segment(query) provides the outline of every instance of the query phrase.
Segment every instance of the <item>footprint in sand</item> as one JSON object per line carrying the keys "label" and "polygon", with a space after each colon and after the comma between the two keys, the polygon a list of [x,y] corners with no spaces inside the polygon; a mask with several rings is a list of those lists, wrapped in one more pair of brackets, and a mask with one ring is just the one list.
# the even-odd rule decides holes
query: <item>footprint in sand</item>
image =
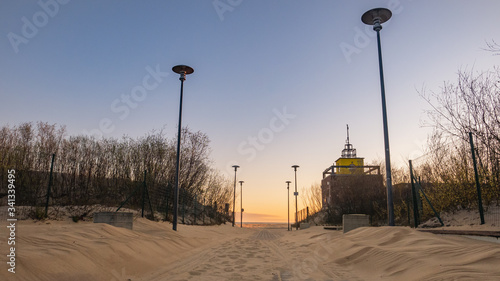
{"label": "footprint in sand", "polygon": [[198,276],[202,274],[204,272],[198,271],[190,271],[189,274],[193,276]]}
{"label": "footprint in sand", "polygon": [[242,264],[246,264],[247,262],[247,261],[243,259],[240,259],[236,261],[235,264],[241,265]]}

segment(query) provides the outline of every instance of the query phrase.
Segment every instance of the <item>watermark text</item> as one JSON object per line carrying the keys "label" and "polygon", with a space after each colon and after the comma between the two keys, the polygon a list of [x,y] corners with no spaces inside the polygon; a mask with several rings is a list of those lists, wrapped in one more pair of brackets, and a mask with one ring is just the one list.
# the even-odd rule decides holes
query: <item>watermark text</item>
{"label": "watermark text", "polygon": [[20,44],[28,44],[30,40],[34,38],[38,34],[40,29],[45,27],[49,22],[50,18],[54,18],[59,12],[61,5],[66,5],[70,0],[39,0],[37,3],[41,9],[33,14],[30,19],[24,16],[21,18],[22,26],[20,32],[16,33],[10,32],[6,35],[16,55],[19,51]]}
{"label": "watermark text", "polygon": [[[156,65],[155,68],[148,66],[145,69],[147,73],[142,79],[140,84],[132,88],[129,94],[122,94],[120,97],[113,100],[110,106],[111,112],[115,114],[119,120],[125,120],[130,114],[131,110],[137,108],[140,102],[142,102],[147,98],[148,92],[155,90],[169,74],[168,72],[164,72],[160,70],[160,65]],[[98,122],[97,128],[90,130],[84,130],[82,134],[94,136],[98,138],[111,133],[115,130],[116,127],[113,119],[105,117]]]}
{"label": "watermark text", "polygon": [[16,178],[14,169],[11,169],[7,171],[8,173],[8,191],[7,202],[8,210],[7,227],[9,230],[9,234],[7,244],[10,248],[8,250],[9,254],[7,256],[8,271],[15,274],[16,262],[16,247],[15,249],[16,241],[16,221],[17,223],[15,203],[16,205],[15,182]]}

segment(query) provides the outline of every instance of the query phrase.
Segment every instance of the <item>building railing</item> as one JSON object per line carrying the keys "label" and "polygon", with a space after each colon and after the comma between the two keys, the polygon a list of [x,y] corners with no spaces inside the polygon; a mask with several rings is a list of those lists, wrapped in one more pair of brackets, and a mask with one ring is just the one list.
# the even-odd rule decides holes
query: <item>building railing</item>
{"label": "building railing", "polygon": [[[341,166],[333,165],[324,170],[323,175],[323,180],[326,176],[334,174],[355,175],[380,175],[380,166]],[[339,173],[339,171],[344,171],[346,170],[344,169],[349,169],[350,173]]]}

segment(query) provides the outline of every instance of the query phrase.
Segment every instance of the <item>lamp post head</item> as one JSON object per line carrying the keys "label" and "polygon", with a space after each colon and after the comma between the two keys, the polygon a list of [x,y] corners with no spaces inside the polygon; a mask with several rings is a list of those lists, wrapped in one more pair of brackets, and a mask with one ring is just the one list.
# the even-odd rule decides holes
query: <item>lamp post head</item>
{"label": "lamp post head", "polygon": [[185,75],[192,74],[194,71],[194,69],[188,66],[184,65],[176,65],[178,66],[174,66],[172,69],[173,72],[180,74],[180,80],[183,81],[185,80]]}
{"label": "lamp post head", "polygon": [[293,165],[292,168],[294,168],[295,172],[297,169],[298,168],[300,167],[297,165]]}
{"label": "lamp post head", "polygon": [[289,184],[292,182],[290,181],[286,181],[287,185],[287,189],[289,189]]}
{"label": "lamp post head", "polygon": [[236,165],[235,165],[231,166],[235,169],[236,172],[237,170],[240,166]]}
{"label": "lamp post head", "polygon": [[363,14],[361,18],[362,22],[368,25],[373,25],[373,29],[376,31],[380,31],[382,28],[381,24],[387,21],[391,18],[392,14],[392,13],[389,9],[383,8],[376,8],[368,11]]}
{"label": "lamp post head", "polygon": [[241,186],[244,182],[245,181],[239,181],[239,182]]}

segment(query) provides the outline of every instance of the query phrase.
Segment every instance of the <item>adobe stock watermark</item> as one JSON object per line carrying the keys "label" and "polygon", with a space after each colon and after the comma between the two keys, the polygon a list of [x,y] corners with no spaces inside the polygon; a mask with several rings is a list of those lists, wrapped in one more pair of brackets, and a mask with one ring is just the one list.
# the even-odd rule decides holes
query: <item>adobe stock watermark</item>
{"label": "adobe stock watermark", "polygon": [[[347,62],[351,64],[353,55],[359,55],[362,51],[364,49],[369,46],[372,41],[376,36],[376,32],[373,30],[373,26],[362,24],[365,26],[363,30],[357,26],[354,27],[354,34],[353,38],[352,43],[344,42],[346,41],[340,43],[339,46]],[[395,15],[400,14],[404,9],[402,5],[400,0],[388,0],[387,5],[388,9],[391,10],[392,14]],[[390,25],[391,21],[387,21],[383,26],[387,26]],[[361,19],[359,22],[361,23]]]}
{"label": "adobe stock watermark", "polygon": [[[131,89],[130,94],[123,94],[112,102],[110,106],[111,112],[118,116],[118,119],[124,121],[130,114],[131,110],[137,108],[140,102],[142,102],[147,98],[148,92],[156,89],[163,81],[163,79],[170,75],[168,72],[162,72],[159,65],[156,65],[154,69],[150,66],[145,67],[147,74],[142,79],[141,84],[136,86]],[[104,136],[104,134],[110,134],[115,130],[116,126],[111,118],[102,118],[99,122],[97,128],[88,131],[83,129],[83,134],[93,136],[99,138]]]}
{"label": "adobe stock watermark", "polygon": [[[286,105],[280,110],[274,108],[272,111],[274,114],[269,121],[268,126],[260,129],[256,135],[248,136],[246,140],[242,141],[237,147],[238,154],[242,156],[246,156],[246,161],[249,162],[253,161],[256,158],[259,151],[263,151],[266,147],[266,145],[271,143],[274,139],[276,134],[281,132],[285,130],[292,120],[296,118],[296,115],[288,112]],[[229,161],[226,166],[226,171],[230,176],[233,172],[232,164],[233,165],[238,161]]]}
{"label": "adobe stock watermark", "polygon": [[212,3],[215,10],[221,22],[222,21],[224,20],[224,14],[228,12],[233,12],[235,8],[239,6],[244,1],[242,0],[214,0]]}
{"label": "adobe stock watermark", "polygon": [[19,33],[10,32],[6,35],[16,55],[19,51],[19,46],[22,44],[28,44],[30,40],[34,38],[38,34],[40,29],[44,27],[49,23],[49,19],[55,17],[59,13],[61,5],[66,5],[71,0],[39,0],[37,3],[41,9],[33,14],[30,19],[24,16],[20,19],[23,24]]}

